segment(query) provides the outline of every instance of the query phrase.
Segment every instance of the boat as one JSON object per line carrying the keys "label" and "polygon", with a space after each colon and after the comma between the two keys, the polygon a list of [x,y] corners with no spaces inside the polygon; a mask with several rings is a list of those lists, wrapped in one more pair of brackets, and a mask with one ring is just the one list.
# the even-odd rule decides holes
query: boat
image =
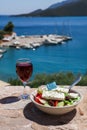
{"label": "boat", "polygon": [[21,48],[19,46],[15,46],[17,47],[15,48],[19,50]]}
{"label": "boat", "polygon": [[0,58],[4,57],[3,56],[3,54],[0,54]]}
{"label": "boat", "polygon": [[7,51],[6,49],[2,48],[0,48],[0,58],[2,58],[4,53]]}
{"label": "boat", "polygon": [[25,49],[29,49],[33,48],[30,44],[26,44],[22,46],[21,47]]}
{"label": "boat", "polygon": [[46,36],[44,37],[45,41],[44,39],[44,44],[52,44],[50,45],[54,44],[52,45],[62,44],[63,40],[63,38],[61,37],[57,37],[57,35],[51,35],[53,34]]}
{"label": "boat", "polygon": [[40,44],[38,43],[32,43],[32,47],[35,48],[40,46]]}
{"label": "boat", "polygon": [[54,39],[53,39],[48,38],[44,40],[44,44],[55,44],[53,45],[58,44],[56,40]]}
{"label": "boat", "polygon": [[8,50],[2,48],[0,49],[0,53],[4,53]]}

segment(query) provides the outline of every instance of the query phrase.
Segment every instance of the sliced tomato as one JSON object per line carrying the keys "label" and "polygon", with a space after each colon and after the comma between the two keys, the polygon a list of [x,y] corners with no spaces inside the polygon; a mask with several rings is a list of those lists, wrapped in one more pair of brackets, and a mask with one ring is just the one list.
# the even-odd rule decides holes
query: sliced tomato
{"label": "sliced tomato", "polygon": [[41,103],[38,97],[35,96],[34,99],[37,103],[41,104]]}
{"label": "sliced tomato", "polygon": [[54,102],[54,106],[57,106],[58,102],[58,100],[55,100]]}
{"label": "sliced tomato", "polygon": [[42,98],[42,94],[41,93],[37,93],[36,96],[36,97],[41,98]]}
{"label": "sliced tomato", "polygon": [[35,97],[34,98],[34,99],[37,103],[42,104],[39,99],[43,98],[42,97],[42,94],[41,93],[37,93]]}

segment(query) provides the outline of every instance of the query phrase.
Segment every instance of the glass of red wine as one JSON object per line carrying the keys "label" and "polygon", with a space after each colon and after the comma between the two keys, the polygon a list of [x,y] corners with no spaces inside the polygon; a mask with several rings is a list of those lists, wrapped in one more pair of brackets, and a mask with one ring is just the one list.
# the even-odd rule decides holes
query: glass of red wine
{"label": "glass of red wine", "polygon": [[24,91],[22,95],[21,94],[19,98],[22,99],[28,99],[29,98],[29,94],[26,93],[25,89],[26,85],[28,82],[30,77],[31,77],[33,70],[33,65],[30,60],[26,58],[21,58],[23,59],[18,59],[16,63],[16,72],[19,78],[23,84],[24,88]]}

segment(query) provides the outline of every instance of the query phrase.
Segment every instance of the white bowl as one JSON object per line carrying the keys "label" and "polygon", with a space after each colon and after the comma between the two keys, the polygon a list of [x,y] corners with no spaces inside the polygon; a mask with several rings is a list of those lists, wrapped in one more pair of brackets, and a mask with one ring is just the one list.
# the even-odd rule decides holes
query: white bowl
{"label": "white bowl", "polygon": [[65,114],[75,109],[78,104],[79,104],[82,99],[82,95],[78,92],[74,90],[71,89],[72,92],[77,93],[79,94],[80,98],[81,99],[73,104],[74,105],[60,107],[52,107],[54,106],[50,107],[51,106],[45,106],[38,103],[34,100],[34,96],[36,95],[36,91],[32,92],[30,96],[31,101],[34,103],[37,108],[44,112],[48,114],[56,115],[60,115]]}

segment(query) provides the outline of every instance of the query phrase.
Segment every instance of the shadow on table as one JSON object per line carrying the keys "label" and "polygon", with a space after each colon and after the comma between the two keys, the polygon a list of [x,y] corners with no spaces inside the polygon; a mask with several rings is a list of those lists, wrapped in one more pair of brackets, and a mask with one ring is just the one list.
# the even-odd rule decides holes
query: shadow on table
{"label": "shadow on table", "polygon": [[72,111],[66,114],[62,115],[50,115],[45,113],[41,111],[37,108],[35,106],[32,102],[28,104],[25,106],[25,107],[23,112],[25,117],[30,120],[42,125],[62,125],[66,124],[72,120],[76,114],[76,109],[75,109]]}
{"label": "shadow on table", "polygon": [[11,96],[7,97],[0,99],[0,103],[3,104],[7,104],[19,101],[20,99],[18,97],[14,96]]}

